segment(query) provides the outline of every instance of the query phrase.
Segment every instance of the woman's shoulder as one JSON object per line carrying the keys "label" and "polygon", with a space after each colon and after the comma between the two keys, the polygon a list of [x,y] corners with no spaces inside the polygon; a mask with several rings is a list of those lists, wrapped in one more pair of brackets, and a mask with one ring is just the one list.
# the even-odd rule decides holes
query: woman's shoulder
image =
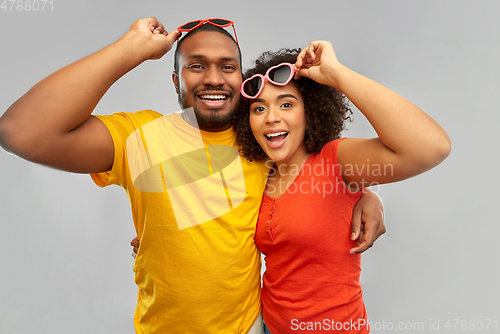
{"label": "woman's shoulder", "polygon": [[325,144],[318,155],[321,156],[327,156],[333,158],[334,156],[336,160],[338,147],[341,141],[342,141],[348,138],[346,137],[342,137],[330,141]]}

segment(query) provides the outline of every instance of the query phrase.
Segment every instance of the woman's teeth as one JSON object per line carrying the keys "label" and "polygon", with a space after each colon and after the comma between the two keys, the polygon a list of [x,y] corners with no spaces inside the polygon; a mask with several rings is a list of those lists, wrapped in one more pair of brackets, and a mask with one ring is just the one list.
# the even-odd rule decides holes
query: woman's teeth
{"label": "woman's teeth", "polygon": [[279,136],[281,135],[285,135],[288,133],[286,132],[280,132],[276,133],[266,134],[266,135],[268,138],[273,137]]}
{"label": "woman's teeth", "polygon": [[288,132],[276,132],[278,133],[274,133],[266,134],[266,138],[269,142],[276,143],[280,142],[285,139],[288,134]]}

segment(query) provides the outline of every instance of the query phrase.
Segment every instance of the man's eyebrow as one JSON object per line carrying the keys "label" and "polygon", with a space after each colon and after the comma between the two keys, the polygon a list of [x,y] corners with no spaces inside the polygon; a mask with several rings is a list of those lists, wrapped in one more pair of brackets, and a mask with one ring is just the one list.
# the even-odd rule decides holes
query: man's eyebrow
{"label": "man's eyebrow", "polygon": [[[194,54],[196,55],[188,55],[187,59],[188,58],[199,59],[205,59],[208,57],[205,55],[200,55]],[[223,57],[219,59],[222,61],[235,61],[236,63],[237,59],[234,57]]]}
{"label": "man's eyebrow", "polygon": [[[286,98],[292,98],[296,100],[298,100],[294,95],[290,94],[280,94],[282,95],[277,95],[279,96],[275,99],[278,100]],[[250,106],[252,103],[261,102],[265,102],[265,100],[261,98],[255,98],[257,99],[252,99],[250,102]]]}
{"label": "man's eyebrow", "polygon": [[237,62],[238,61],[236,57],[222,57],[221,60],[226,61],[233,61]]}
{"label": "man's eyebrow", "polygon": [[199,59],[203,59],[207,57],[204,55],[188,55],[187,58]]}

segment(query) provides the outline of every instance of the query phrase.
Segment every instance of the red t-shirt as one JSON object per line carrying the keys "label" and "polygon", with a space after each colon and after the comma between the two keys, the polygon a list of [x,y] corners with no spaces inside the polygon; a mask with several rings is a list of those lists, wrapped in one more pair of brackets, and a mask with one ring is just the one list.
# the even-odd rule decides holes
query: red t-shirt
{"label": "red t-shirt", "polygon": [[358,244],[350,239],[352,211],[362,192],[351,193],[343,183],[337,157],[337,147],[342,138],[327,143],[319,154],[312,154],[307,160],[295,180],[283,194],[276,199],[265,195],[260,209],[255,238],[257,246],[265,256],[266,268],[263,278],[262,300],[264,321],[272,333],[295,333],[300,332],[329,333],[333,331],[343,333],[369,333],[366,312],[362,296],[362,288],[359,280],[361,269],[361,254],[351,255],[348,251]]}

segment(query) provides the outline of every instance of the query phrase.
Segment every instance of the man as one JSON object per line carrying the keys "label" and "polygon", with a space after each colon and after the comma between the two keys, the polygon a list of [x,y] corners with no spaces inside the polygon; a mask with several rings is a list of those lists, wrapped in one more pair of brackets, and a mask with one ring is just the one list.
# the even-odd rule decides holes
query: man
{"label": "man", "polygon": [[[95,117],[90,114],[104,94],[115,81],[145,60],[162,58],[181,34],[175,30],[168,33],[154,17],[136,21],[127,33],[116,42],[97,52],[63,68],[42,80],[11,106],[0,119],[0,145],[27,160],[67,171],[92,174],[93,180],[100,186],[118,184],[126,190],[131,203],[134,222],[141,246],[134,264],[135,278],[139,290],[134,322],[137,333],[257,333],[262,331],[260,316],[260,255],[253,241],[256,220],[267,173],[267,166],[240,159],[234,147],[234,134],[230,123],[239,104],[239,89],[242,81],[240,48],[226,30],[207,24],[192,31],[179,42],[173,79],[184,113],[164,116],[150,110]],[[385,230],[380,206],[372,203],[365,209],[354,212],[353,239],[359,238],[361,244],[354,252],[366,251]],[[365,223],[364,238],[360,226]]]}

